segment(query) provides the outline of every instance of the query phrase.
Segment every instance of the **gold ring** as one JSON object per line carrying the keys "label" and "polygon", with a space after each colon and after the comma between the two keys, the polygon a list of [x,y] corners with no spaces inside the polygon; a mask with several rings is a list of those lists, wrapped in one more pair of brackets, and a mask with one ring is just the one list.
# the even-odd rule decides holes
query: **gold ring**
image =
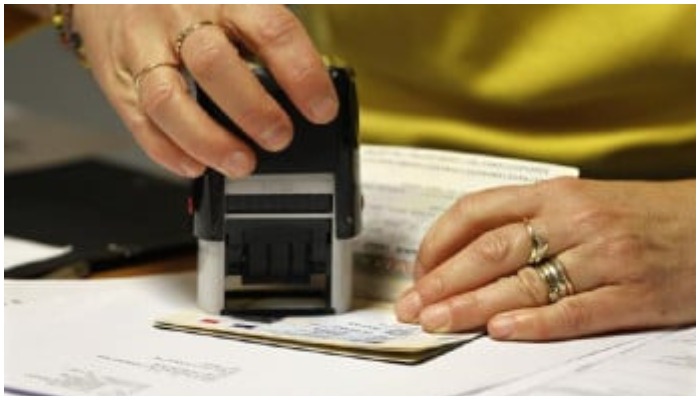
{"label": "gold ring", "polygon": [[189,25],[179,32],[176,39],[175,46],[175,51],[178,58],[181,58],[181,50],[183,45],[185,41],[192,33],[201,28],[207,26],[211,26],[215,24],[212,21],[204,20]]}
{"label": "gold ring", "polygon": [[531,250],[526,264],[530,265],[534,265],[538,264],[544,260],[547,254],[549,247],[547,240],[542,236],[537,233],[532,226],[529,219],[524,219],[523,223],[530,238],[531,242]]}
{"label": "gold ring", "polygon": [[170,67],[179,70],[179,64],[172,62],[159,62],[150,64],[143,68],[133,75],[133,82],[138,92],[141,82],[146,75],[158,68],[163,67]]}
{"label": "gold ring", "polygon": [[550,303],[554,303],[567,296],[573,295],[575,291],[574,287],[567,275],[565,268],[562,262],[555,258],[552,258],[534,267],[534,269],[547,286],[548,290],[548,298]]}

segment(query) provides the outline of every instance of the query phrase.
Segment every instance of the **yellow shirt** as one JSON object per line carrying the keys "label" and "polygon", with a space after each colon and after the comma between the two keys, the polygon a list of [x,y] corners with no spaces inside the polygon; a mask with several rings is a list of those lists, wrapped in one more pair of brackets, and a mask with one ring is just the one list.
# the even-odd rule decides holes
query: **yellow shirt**
{"label": "yellow shirt", "polygon": [[308,6],[300,11],[322,52],[339,56],[356,71],[361,110],[361,134],[364,141],[460,149],[572,164],[582,167],[583,175],[617,177],[664,177],[695,176],[695,5],[434,5]]}

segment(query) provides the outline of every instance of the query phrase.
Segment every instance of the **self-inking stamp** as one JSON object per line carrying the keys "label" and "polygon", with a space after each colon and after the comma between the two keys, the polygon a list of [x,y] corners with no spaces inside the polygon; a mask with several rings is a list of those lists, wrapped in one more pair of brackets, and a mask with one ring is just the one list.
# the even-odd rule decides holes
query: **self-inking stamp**
{"label": "self-inking stamp", "polygon": [[352,266],[351,241],[361,230],[358,140],[358,111],[353,75],[348,69],[332,67],[328,69],[339,98],[339,112],[334,120],[326,124],[313,124],[303,117],[266,70],[259,68],[254,71],[263,85],[289,115],[294,125],[293,140],[287,149],[276,153],[267,152],[250,140],[214,103],[201,89],[197,90],[197,101],[215,120],[253,148],[257,157],[257,168],[251,176],[241,179],[230,179],[211,168],[195,181],[193,187],[194,232],[198,239],[198,255],[197,294],[199,307],[208,313],[243,315],[275,315],[337,313],[346,311],[350,307],[352,290]]}

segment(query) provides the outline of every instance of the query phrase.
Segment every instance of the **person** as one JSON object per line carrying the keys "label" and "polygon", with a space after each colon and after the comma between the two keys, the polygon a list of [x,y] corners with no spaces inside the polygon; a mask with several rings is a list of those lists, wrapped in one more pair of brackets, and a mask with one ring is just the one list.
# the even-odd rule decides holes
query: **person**
{"label": "person", "polygon": [[188,95],[181,69],[186,69],[217,103],[258,144],[269,151],[283,150],[293,137],[290,120],[260,86],[248,69],[246,55],[253,55],[267,66],[302,114],[315,124],[332,121],[339,107],[320,54],[337,54],[355,69],[360,98],[363,141],[450,148],[565,163],[580,167],[582,179],[560,178],[528,185],[503,187],[466,195],[445,211],[423,238],[414,267],[415,284],[396,301],[396,315],[400,321],[418,323],[429,332],[453,332],[485,327],[491,337],[501,340],[555,340],[623,330],[686,325],[695,323],[695,143],[695,5],[624,5],[314,6],[295,8],[267,5],[67,5],[63,33],[81,35],[79,46],[104,93],[147,154],[174,173],[194,178],[208,166],[235,178],[248,175],[256,166],[251,149],[213,122]]}

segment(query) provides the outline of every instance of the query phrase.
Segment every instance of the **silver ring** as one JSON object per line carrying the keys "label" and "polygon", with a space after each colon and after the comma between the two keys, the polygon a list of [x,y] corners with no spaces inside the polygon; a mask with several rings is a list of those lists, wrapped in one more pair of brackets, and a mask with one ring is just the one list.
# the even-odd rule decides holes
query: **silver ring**
{"label": "silver ring", "polygon": [[181,50],[184,43],[187,38],[193,33],[197,30],[203,27],[216,25],[212,21],[208,20],[204,20],[189,25],[180,31],[177,36],[175,43],[175,52],[179,60],[181,57]]}
{"label": "silver ring", "polygon": [[530,238],[531,242],[531,250],[526,264],[531,265],[536,265],[542,262],[546,258],[549,247],[547,240],[542,236],[537,233],[532,226],[529,219],[524,219],[523,223]]}
{"label": "silver ring", "polygon": [[548,289],[548,298],[550,303],[554,303],[567,296],[572,296],[575,292],[574,287],[567,275],[565,268],[562,262],[555,258],[551,258],[538,265],[534,266],[535,271],[545,283]]}

